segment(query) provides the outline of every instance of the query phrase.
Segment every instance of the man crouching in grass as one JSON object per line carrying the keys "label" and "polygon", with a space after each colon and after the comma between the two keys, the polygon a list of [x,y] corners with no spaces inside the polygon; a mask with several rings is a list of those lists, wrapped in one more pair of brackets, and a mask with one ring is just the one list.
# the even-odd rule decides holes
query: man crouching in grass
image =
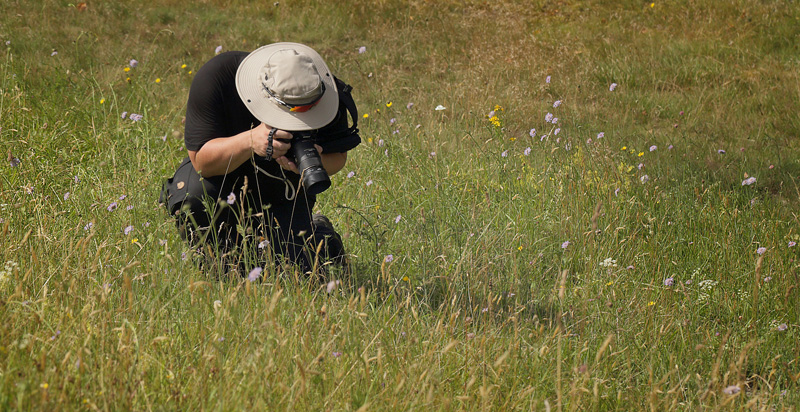
{"label": "man crouching in grass", "polygon": [[[351,87],[334,77],[319,54],[307,46],[295,43],[276,43],[259,48],[251,53],[235,51],[219,54],[207,62],[198,72],[191,85],[186,111],[185,140],[188,155],[165,185],[161,199],[175,219],[181,236],[208,256],[223,256],[246,274],[247,267],[259,266],[267,262],[242,262],[243,245],[258,245],[258,255],[299,264],[305,272],[328,262],[345,266],[345,253],[341,239],[325,215],[311,215],[318,194],[331,186],[328,176],[339,172],[346,164],[348,151],[360,144],[357,126],[357,112],[350,93]],[[348,113],[354,125],[349,126]]]}

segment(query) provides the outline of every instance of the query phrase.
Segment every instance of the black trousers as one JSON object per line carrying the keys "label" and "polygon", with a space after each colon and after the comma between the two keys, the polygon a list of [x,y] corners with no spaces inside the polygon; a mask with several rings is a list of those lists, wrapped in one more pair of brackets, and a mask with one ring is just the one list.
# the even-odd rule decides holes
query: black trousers
{"label": "black trousers", "polygon": [[[249,161],[232,172],[225,175],[203,178],[196,172],[188,157],[179,166],[174,176],[167,180],[162,191],[161,201],[175,218],[181,236],[193,245],[212,245],[217,252],[225,253],[240,247],[246,238],[253,245],[268,246],[277,258],[284,258],[308,268],[312,267],[316,250],[321,247],[321,263],[329,259],[337,263],[344,262],[344,252],[341,239],[327,219],[320,215],[312,216],[312,210],[317,198],[305,192],[299,183],[299,176],[286,172],[285,181],[271,177],[257,171]],[[258,165],[274,176],[285,177],[275,162],[260,161]]]}

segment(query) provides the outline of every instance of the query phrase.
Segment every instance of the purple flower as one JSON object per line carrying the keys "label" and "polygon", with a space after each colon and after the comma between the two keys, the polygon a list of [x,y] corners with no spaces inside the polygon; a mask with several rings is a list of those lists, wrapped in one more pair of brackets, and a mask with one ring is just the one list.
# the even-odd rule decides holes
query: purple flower
{"label": "purple flower", "polygon": [[559,134],[561,130],[560,128],[557,128],[555,129],[553,134],[556,135],[558,135]]}
{"label": "purple flower", "polygon": [[138,61],[134,59],[131,59],[129,62],[129,66],[132,68],[136,68],[138,65]]}
{"label": "purple flower", "polygon": [[781,323],[777,328],[778,331],[784,331],[788,329],[788,325],[785,323]]}
{"label": "purple flower", "polygon": [[73,179],[75,184],[79,183],[80,181],[79,177],[76,174]]}
{"label": "purple flower", "polygon": [[560,106],[562,102],[561,100],[558,100],[553,103],[553,108],[556,108]]}
{"label": "purple flower", "polygon": [[772,277],[770,276],[768,276],[763,279],[764,283],[769,283],[772,279]]}
{"label": "purple flower", "polygon": [[644,164],[643,163],[639,163],[637,166],[637,169],[640,170],[643,168],[644,168]]}
{"label": "purple flower", "polygon": [[530,147],[526,147],[528,148],[524,149],[523,154],[526,156],[530,155],[531,151],[531,148]]}
{"label": "purple flower", "polygon": [[718,154],[726,154],[726,151],[723,149],[719,149],[718,152]]}
{"label": "purple flower", "polygon": [[134,122],[137,122],[143,119],[143,115],[139,114],[132,113],[128,118]]}
{"label": "purple flower", "polygon": [[127,111],[123,111],[125,112],[122,112],[121,117],[123,119],[125,119],[127,116]]}
{"label": "purple flower", "polygon": [[754,177],[750,177],[744,180],[743,180],[741,184],[744,186],[744,185],[748,185],[748,186],[753,184],[756,182],[756,178]]}
{"label": "purple flower", "polygon": [[124,228],[124,234],[127,235],[132,231],[133,231],[134,227],[131,225],[130,225]]}
{"label": "purple flower", "polygon": [[508,150],[506,150],[501,153],[501,157],[505,158],[506,157],[508,156]]}
{"label": "purple flower", "polygon": [[406,107],[408,108],[406,109],[410,109],[412,108],[414,104],[413,102],[409,102]]}
{"label": "purple flower", "polygon": [[391,263],[394,259],[393,255],[391,254],[385,256],[384,261],[387,263]]}
{"label": "purple flower", "polygon": [[650,179],[650,177],[646,174],[640,177],[640,179],[641,183],[643,184],[647,183]]}
{"label": "purple flower", "polygon": [[757,254],[762,255],[768,250],[764,247],[759,247],[756,251]]}
{"label": "purple flower", "polygon": [[19,158],[12,156],[9,161],[10,166],[13,167],[17,167],[21,164],[21,160]]}
{"label": "purple flower", "polygon": [[616,84],[618,83],[612,83],[609,88],[610,91],[614,91],[618,85]]}
{"label": "purple flower", "polygon": [[127,209],[128,211],[133,209],[134,207],[133,205],[129,205],[126,207],[126,211]]}
{"label": "purple flower", "polygon": [[789,241],[788,243],[788,247],[794,247],[796,246],[796,242],[792,241]]}
{"label": "purple flower", "polygon": [[532,138],[536,137],[536,129],[534,128],[532,128],[529,133],[529,134]]}
{"label": "purple flower", "polygon": [[554,117],[551,122],[552,124],[556,124],[557,123],[559,119],[556,117]]}
{"label": "purple flower", "polygon": [[374,182],[370,179],[367,183],[366,181],[366,186],[371,186],[373,183]]}
{"label": "purple flower", "polygon": [[570,241],[566,240],[568,241],[564,241],[561,245],[561,248],[564,249],[565,249],[570,245]]}
{"label": "purple flower", "polygon": [[402,218],[402,215],[398,215],[395,219],[395,222],[396,224],[400,222]]}
{"label": "purple flower", "polygon": [[732,385],[723,389],[723,393],[727,394],[728,395],[734,395],[740,392],[741,390],[738,386],[734,385]]}
{"label": "purple flower", "polygon": [[354,177],[355,173],[354,171],[350,171],[347,175],[347,176],[345,177],[350,178]]}
{"label": "purple flower", "polygon": [[124,195],[124,194],[120,196],[119,199],[119,200],[123,200],[126,199],[127,195]]}
{"label": "purple flower", "polygon": [[383,139],[379,139],[378,144],[379,147],[382,147],[384,145],[384,141]]}
{"label": "purple flower", "polygon": [[342,356],[342,352],[340,352],[335,351],[331,353],[334,358],[338,358]]}
{"label": "purple flower", "polygon": [[362,46],[358,48],[358,53],[361,54],[362,54],[366,52],[366,47],[364,46]]}
{"label": "purple flower", "polygon": [[186,261],[188,257],[187,256],[186,252],[182,252],[181,257],[182,260],[185,261]]}
{"label": "purple flower", "polygon": [[619,196],[618,195],[620,191],[620,188],[616,188],[614,192],[615,196]]}
{"label": "purple flower", "polygon": [[220,45],[215,48],[215,54],[217,54],[221,53],[223,48],[222,47],[221,45]]}
{"label": "purple flower", "polygon": [[664,279],[663,283],[665,287],[670,287],[674,285],[674,279],[673,277],[669,277],[669,278]]}
{"label": "purple flower", "polygon": [[391,118],[390,120],[390,124],[394,124],[396,122],[396,118]]}
{"label": "purple flower", "polygon": [[91,230],[93,226],[93,224],[94,223],[90,222],[84,226],[84,230],[87,231]]}
{"label": "purple flower", "polygon": [[548,75],[545,80],[545,81],[548,85],[551,81],[551,77],[552,76]]}
{"label": "purple flower", "polygon": [[248,277],[248,281],[253,282],[259,279],[261,275],[263,269],[260,267],[255,267],[249,272]]}
{"label": "purple flower", "polygon": [[604,138],[604,132],[601,132],[597,134],[597,138],[599,139]]}
{"label": "purple flower", "polygon": [[672,150],[674,147],[671,143],[668,147],[668,150]]}
{"label": "purple flower", "polygon": [[336,290],[341,281],[338,280],[333,280],[329,282],[328,282],[326,286],[326,290],[329,294]]}
{"label": "purple flower", "polygon": [[59,53],[55,50],[53,52],[52,50],[51,56],[55,56]]}
{"label": "purple flower", "polygon": [[70,192],[66,192],[63,197],[63,198],[65,201],[69,199],[70,195]]}
{"label": "purple flower", "polygon": [[545,121],[549,123],[550,122],[551,122],[553,118],[553,114],[548,112],[545,117]]}
{"label": "purple flower", "polygon": [[653,151],[657,150],[657,146],[656,145],[652,145],[649,149],[650,152],[654,152]]}
{"label": "purple flower", "polygon": [[107,210],[110,212],[114,211],[118,206],[118,203],[115,201],[114,200],[107,208]]}
{"label": "purple flower", "polygon": [[226,201],[229,205],[233,205],[236,200],[236,196],[232,191],[227,197]]}

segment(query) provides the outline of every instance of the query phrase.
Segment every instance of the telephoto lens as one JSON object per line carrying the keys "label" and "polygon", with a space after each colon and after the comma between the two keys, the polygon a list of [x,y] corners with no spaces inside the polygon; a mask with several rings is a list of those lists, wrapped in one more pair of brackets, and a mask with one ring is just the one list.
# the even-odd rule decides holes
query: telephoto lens
{"label": "telephoto lens", "polygon": [[325,169],[323,168],[320,156],[315,147],[314,140],[312,134],[308,132],[292,132],[293,136],[291,150],[294,156],[296,164],[301,175],[301,183],[305,190],[309,194],[316,195],[328,189],[331,185],[331,181]]}

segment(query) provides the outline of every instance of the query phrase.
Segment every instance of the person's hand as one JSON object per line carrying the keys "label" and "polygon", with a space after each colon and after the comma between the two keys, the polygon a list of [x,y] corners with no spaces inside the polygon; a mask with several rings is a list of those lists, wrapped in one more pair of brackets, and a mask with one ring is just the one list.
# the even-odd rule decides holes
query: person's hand
{"label": "person's hand", "polygon": [[[276,159],[276,161],[283,169],[288,170],[297,174],[300,174],[297,165],[291,160],[284,155]],[[319,154],[322,154],[322,148],[318,145],[314,144],[316,149]]]}
{"label": "person's hand", "polygon": [[[267,156],[268,139],[269,133],[272,128],[263,123],[250,131],[250,135],[251,139],[250,143],[252,152],[256,155],[263,157]],[[276,160],[285,156],[291,146],[290,140],[293,138],[290,132],[282,130],[276,130],[273,139],[272,147],[273,149],[271,158]]]}

